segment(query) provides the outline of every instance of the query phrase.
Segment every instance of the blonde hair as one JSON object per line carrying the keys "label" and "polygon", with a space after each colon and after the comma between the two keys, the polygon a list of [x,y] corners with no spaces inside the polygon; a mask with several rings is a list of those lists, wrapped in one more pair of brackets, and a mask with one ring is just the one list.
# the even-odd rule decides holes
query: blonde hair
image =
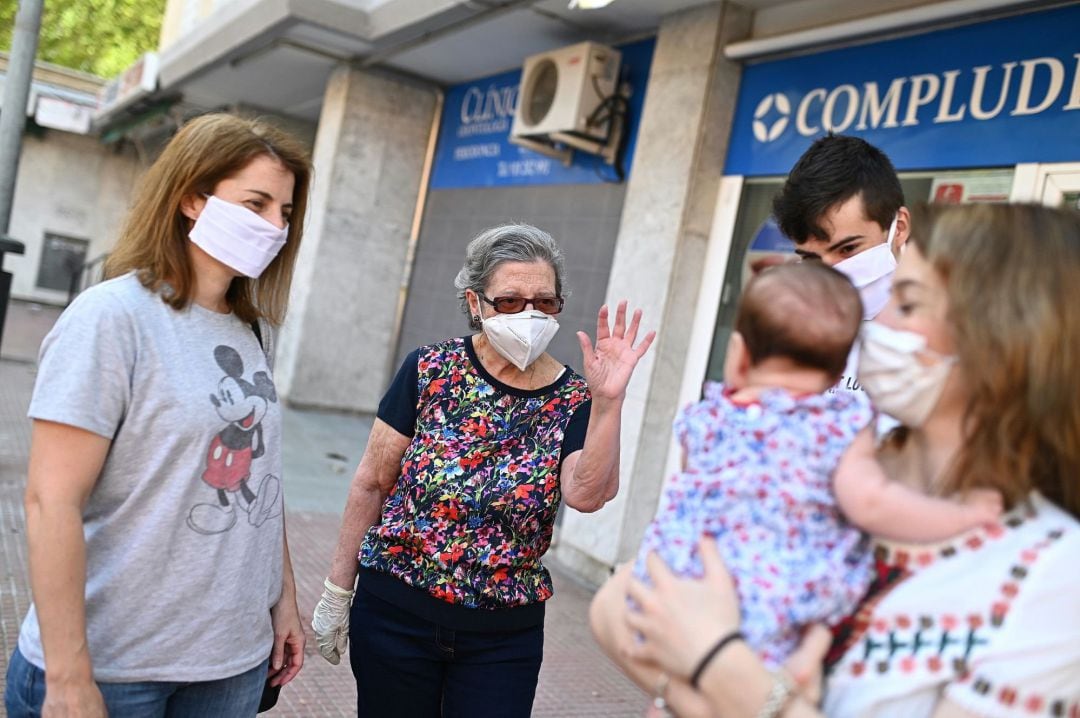
{"label": "blonde hair", "polygon": [[181,202],[187,195],[212,193],[217,183],[239,172],[257,157],[268,156],[280,161],[294,176],[293,207],[285,246],[258,279],[238,277],[233,280],[225,297],[232,311],[246,323],[262,318],[279,325],[284,319],[294,267],[302,237],[311,173],[309,154],[296,139],[266,122],[219,113],[198,116],[184,125],[146,173],[120,237],[105,266],[105,277],[113,277],[135,270],[143,285],[157,292],[167,285],[171,290],[162,294],[164,301],[179,310],[191,303],[195,275],[187,251],[189,220],[181,213]]}
{"label": "blonde hair", "polygon": [[918,207],[913,214],[912,241],[944,279],[949,305],[949,318],[962,374],[969,393],[965,417],[965,441],[951,473],[953,491],[982,486],[1000,490],[1011,507],[1034,489],[1080,518],[1080,347],[1080,216],[1075,212],[1032,205],[965,205],[950,207]]}

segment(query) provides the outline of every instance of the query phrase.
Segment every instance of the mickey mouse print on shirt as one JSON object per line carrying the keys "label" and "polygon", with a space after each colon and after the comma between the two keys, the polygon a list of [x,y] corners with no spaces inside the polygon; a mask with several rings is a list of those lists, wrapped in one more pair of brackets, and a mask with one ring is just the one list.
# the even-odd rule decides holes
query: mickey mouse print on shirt
{"label": "mickey mouse print on shirt", "polygon": [[214,349],[215,360],[224,373],[214,394],[209,397],[218,415],[227,424],[212,439],[206,453],[202,480],[217,492],[217,503],[200,503],[191,508],[186,524],[197,533],[212,535],[229,531],[237,522],[237,505],[245,512],[249,524],[257,528],[269,519],[280,515],[280,480],[271,474],[266,474],[253,491],[251,481],[253,462],[265,454],[262,423],[271,402],[277,402],[275,386],[265,371],[255,372],[251,381],[245,380],[243,362],[238,352],[232,347],[220,345]]}

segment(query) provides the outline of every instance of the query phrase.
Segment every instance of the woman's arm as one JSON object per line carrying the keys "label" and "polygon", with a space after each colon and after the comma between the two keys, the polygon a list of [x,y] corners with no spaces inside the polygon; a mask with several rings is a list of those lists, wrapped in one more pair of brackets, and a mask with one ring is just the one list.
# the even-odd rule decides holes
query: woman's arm
{"label": "woman's arm", "polygon": [[48,670],[43,715],[105,717],[105,706],[94,680],[86,632],[85,596],[86,578],[86,545],[83,531],[82,512],[99,476],[111,444],[110,440],[88,431],[64,424],[36,420],[33,422],[25,505],[31,586]]}
{"label": "woman's arm", "polygon": [[[774,678],[764,667],[760,660],[746,644],[740,641],[729,646],[713,661],[708,665],[700,680],[702,694],[715,714],[727,718],[752,718],[760,715],[774,688]],[[792,694],[785,704],[775,715],[787,718],[823,718],[823,714],[797,694]]]}
{"label": "woman's arm", "polygon": [[562,493],[567,506],[584,513],[590,513],[599,509],[616,495],[619,485],[621,417],[622,400],[605,403],[593,399],[583,448],[571,454],[564,460],[561,472]]}
{"label": "woman's arm", "polygon": [[365,451],[353,477],[329,574],[329,580],[341,588],[351,588],[354,584],[358,568],[358,554],[367,531],[379,520],[383,503],[399,477],[402,458],[411,441],[410,437],[401,434],[376,417]]}
{"label": "woman's arm", "polygon": [[379,519],[384,501],[399,477],[401,460],[411,440],[377,417],[374,423],[364,454],[353,477],[329,574],[324,584],[324,592],[314,610],[312,626],[320,654],[332,664],[338,664],[347,646],[349,609],[358,568],[358,555],[366,533]]}
{"label": "woman's arm", "polygon": [[287,532],[283,521],[283,584],[281,596],[271,611],[274,634],[274,645],[271,658],[272,685],[279,686],[284,685],[292,680],[302,668],[304,661],[304,650],[306,639],[300,620],[296,596],[295,581],[287,539]]}
{"label": "woman's arm", "polygon": [[628,328],[626,324],[627,301],[623,300],[618,305],[614,326],[609,328],[607,306],[602,306],[598,314],[595,349],[586,333],[578,332],[584,363],[584,373],[592,398],[591,412],[584,445],[580,452],[575,452],[564,460],[561,475],[562,494],[568,506],[582,512],[595,512],[616,495],[619,485],[619,470],[621,414],[627,386],[639,360],[644,356],[656,335],[652,331],[635,347],[641,316],[640,309],[634,312]]}
{"label": "woman's arm", "polygon": [[[589,619],[594,638],[611,660],[646,693],[655,696],[657,688],[661,683],[662,671],[656,664],[635,658],[630,655],[638,639],[628,627],[624,614],[627,609],[627,591],[631,575],[631,566],[627,564],[618,569],[596,594],[590,606]],[[705,699],[692,689],[685,679],[674,677],[669,680],[663,697],[681,718],[712,716],[712,712]]]}
{"label": "woman's arm", "polygon": [[[713,541],[704,541],[700,550],[706,574],[703,579],[677,579],[655,555],[649,557],[649,573],[654,583],[652,588],[632,579],[624,567],[599,591],[589,614],[595,635],[610,657],[646,690],[652,689],[643,670],[664,671],[672,678],[665,698],[678,715],[722,715],[728,718],[757,717],[774,687],[774,678],[744,642],[732,641],[706,664],[696,693],[688,682],[691,675],[718,640],[739,628],[738,597]],[[821,715],[798,695],[791,697],[778,715],[799,718]],[[625,599],[628,593],[637,605],[631,609]]]}

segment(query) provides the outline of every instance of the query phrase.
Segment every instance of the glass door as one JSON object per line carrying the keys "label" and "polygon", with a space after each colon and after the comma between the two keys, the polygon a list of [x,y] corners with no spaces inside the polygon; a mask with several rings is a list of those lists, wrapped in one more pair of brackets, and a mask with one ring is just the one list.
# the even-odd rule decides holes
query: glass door
{"label": "glass door", "polygon": [[1080,162],[1056,165],[1044,165],[1040,167],[1041,181],[1041,192],[1038,198],[1043,205],[1080,210]]}
{"label": "glass door", "polygon": [[1016,166],[1015,181],[1012,188],[1010,200],[1014,202],[1027,202],[1038,203],[1050,206],[1080,210],[1080,163],[1068,163],[1040,164],[1021,164]]}
{"label": "glass door", "polygon": [[[733,329],[736,307],[742,288],[758,267],[780,261],[794,252],[794,245],[781,234],[771,218],[772,199],[782,186],[786,177],[747,178],[743,184],[730,244],[713,332],[713,337],[704,379],[718,381],[722,379],[723,365],[728,339]],[[1014,184],[1014,168],[989,168],[985,169],[945,170],[898,173],[906,202],[913,204],[920,201],[944,203],[1007,202]],[[1080,164],[1075,166],[1074,178],[1080,181]],[[692,383],[699,388],[701,381],[699,377]],[[719,267],[708,267],[706,271],[718,271]]]}

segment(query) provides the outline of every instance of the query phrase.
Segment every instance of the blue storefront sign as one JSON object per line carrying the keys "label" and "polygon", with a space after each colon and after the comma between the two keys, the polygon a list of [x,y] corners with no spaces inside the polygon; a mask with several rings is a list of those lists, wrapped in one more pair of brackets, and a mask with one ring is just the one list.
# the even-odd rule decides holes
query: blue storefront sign
{"label": "blue storefront sign", "polygon": [[752,176],[786,174],[812,141],[830,131],[862,137],[886,152],[900,170],[1007,166],[1022,162],[1080,161],[1080,4],[873,44],[747,66],[744,70],[724,174]]}
{"label": "blue storefront sign", "polygon": [[775,220],[770,216],[759,226],[752,239],[748,251],[755,252],[795,253],[795,245],[780,229]]}
{"label": "blue storefront sign", "polygon": [[[599,157],[575,151],[572,165],[567,167],[557,160],[513,144],[509,140],[521,75],[519,69],[451,87],[447,90],[431,180],[431,189],[448,189],[524,185],[583,184],[617,181],[615,170]],[[628,140],[623,163],[624,169],[629,173],[655,44],[654,38],[618,46],[632,91],[629,106]]]}

